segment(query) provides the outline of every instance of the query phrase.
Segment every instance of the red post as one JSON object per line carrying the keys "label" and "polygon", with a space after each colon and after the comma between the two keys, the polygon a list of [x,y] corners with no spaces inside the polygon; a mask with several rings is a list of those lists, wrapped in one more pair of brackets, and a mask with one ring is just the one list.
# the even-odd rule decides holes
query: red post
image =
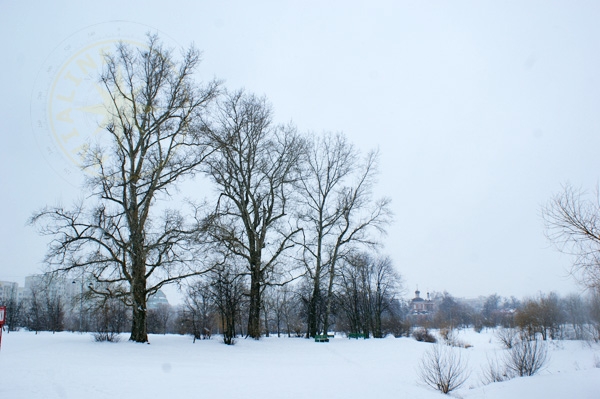
{"label": "red post", "polygon": [[6,309],[6,307],[5,306],[0,306],[0,350],[1,348],[2,337],[3,327],[5,323]]}

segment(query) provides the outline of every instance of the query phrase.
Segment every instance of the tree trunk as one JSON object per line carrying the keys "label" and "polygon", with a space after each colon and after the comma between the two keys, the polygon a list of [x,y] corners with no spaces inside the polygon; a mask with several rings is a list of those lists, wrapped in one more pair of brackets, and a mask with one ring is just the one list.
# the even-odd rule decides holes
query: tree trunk
{"label": "tree trunk", "polygon": [[319,283],[318,272],[315,276],[313,294],[310,299],[309,303],[308,314],[308,334],[307,338],[315,337],[318,332],[318,317],[317,306],[321,299]]}
{"label": "tree trunk", "polygon": [[146,283],[143,273],[141,276],[137,276],[132,285],[133,303],[133,308],[132,327],[130,339],[131,341],[143,343],[148,342],[147,327],[146,289]]}
{"label": "tree trunk", "polygon": [[335,257],[331,262],[330,271],[330,275],[327,294],[327,301],[326,308],[324,316],[323,328],[324,334],[327,334],[329,329],[329,316],[331,311],[331,307],[333,296],[333,289],[335,266]]}
{"label": "tree trunk", "polygon": [[379,297],[379,293],[378,292],[376,300],[377,302],[374,307],[374,316],[373,337],[376,338],[383,338],[382,323],[382,314],[383,312],[381,304],[380,306],[381,300]]}
{"label": "tree trunk", "polygon": [[[322,210],[319,214],[320,221],[318,227],[317,250],[315,270],[314,278],[313,291],[309,304],[308,315],[308,337],[315,337],[318,333],[318,321],[319,317],[317,309],[321,301],[321,281],[320,281],[322,265],[322,261],[323,221]],[[323,333],[327,334],[327,330]]]}
{"label": "tree trunk", "polygon": [[250,293],[248,323],[247,333],[249,337],[256,339],[260,339],[261,335],[260,324],[261,295],[260,285],[261,281],[260,276],[260,264],[254,266],[251,274]]}
{"label": "tree trunk", "polygon": [[265,333],[265,337],[269,337],[270,335],[268,319],[268,313],[266,307],[263,308],[264,319]]}
{"label": "tree trunk", "polygon": [[279,314],[280,313],[277,313],[276,318],[277,336],[278,338],[281,337],[281,318]]}

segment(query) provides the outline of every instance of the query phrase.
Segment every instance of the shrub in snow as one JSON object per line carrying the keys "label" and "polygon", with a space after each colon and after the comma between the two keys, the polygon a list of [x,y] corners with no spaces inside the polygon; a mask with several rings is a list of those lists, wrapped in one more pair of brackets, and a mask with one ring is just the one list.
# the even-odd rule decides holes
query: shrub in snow
{"label": "shrub in snow", "polygon": [[519,337],[516,329],[512,328],[500,328],[496,330],[495,335],[498,340],[506,349],[511,349],[515,343],[519,341]]}
{"label": "shrub in snow", "polygon": [[411,329],[411,323],[407,320],[402,321],[397,317],[393,317],[388,320],[387,327],[390,333],[394,335],[394,337],[398,338],[403,337],[410,337]]}
{"label": "shrub in snow", "polygon": [[442,338],[445,342],[448,342],[454,339],[455,337],[455,330],[450,328],[441,328],[439,331],[439,333]]}
{"label": "shrub in snow", "polygon": [[440,330],[440,335],[445,343],[450,346],[462,348],[469,348],[473,346],[458,339],[455,329],[448,328],[444,328]]}
{"label": "shrub in snow", "polygon": [[417,340],[418,341],[423,342],[436,343],[437,339],[431,334],[430,334],[428,330],[424,328],[419,328],[414,330],[412,334],[413,338]]}
{"label": "shrub in snow", "polygon": [[420,362],[419,373],[420,381],[426,385],[443,393],[447,394],[463,385],[469,377],[470,373],[467,368],[467,362],[463,359],[459,350],[452,347],[437,344],[431,347],[424,355]]}
{"label": "shrub in snow", "polygon": [[539,339],[533,338],[528,339],[524,336],[518,337],[516,334],[514,340],[511,340],[511,347],[504,353],[504,357],[500,361],[496,358],[491,361],[488,357],[488,363],[487,367],[483,369],[482,382],[486,384],[503,381],[514,378],[518,376],[531,376],[535,374],[544,367],[548,360],[547,351],[548,346],[545,342]]}
{"label": "shrub in snow", "polygon": [[547,344],[541,340],[533,338],[535,339],[522,339],[515,343],[508,353],[506,361],[506,365],[509,371],[514,373],[519,376],[531,376],[535,374],[547,364]]}
{"label": "shrub in snow", "polygon": [[118,333],[112,332],[97,332],[93,334],[94,340],[97,342],[119,342],[120,340],[120,336]]}
{"label": "shrub in snow", "polygon": [[498,360],[498,358],[491,359],[488,357],[488,362],[487,367],[484,367],[482,375],[482,383],[485,385],[496,382],[500,382],[508,380],[514,378],[515,374],[507,366],[506,361],[502,360]]}

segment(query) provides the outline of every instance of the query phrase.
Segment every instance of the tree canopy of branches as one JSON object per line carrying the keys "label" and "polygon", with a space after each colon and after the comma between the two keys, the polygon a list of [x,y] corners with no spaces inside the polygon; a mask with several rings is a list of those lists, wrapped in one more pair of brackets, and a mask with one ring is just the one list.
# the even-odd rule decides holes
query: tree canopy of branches
{"label": "tree canopy of branches", "polygon": [[179,210],[159,210],[158,200],[168,198],[182,177],[193,174],[209,153],[203,138],[205,111],[218,94],[219,82],[213,81],[201,86],[193,82],[192,75],[200,61],[200,53],[192,47],[177,61],[170,50],[164,48],[156,36],[148,35],[147,48],[134,48],[121,42],[114,53],[105,55],[105,68],[100,79],[110,98],[109,110],[111,117],[102,140],[87,149],[85,166],[90,172],[85,179],[89,194],[85,202],[70,209],[59,207],[46,208],[32,216],[31,222],[41,226],[42,233],[53,237],[46,259],[54,272],[81,272],[95,282],[93,290],[96,295],[119,298],[133,310],[130,341],[147,342],[146,305],[148,297],[165,285],[202,272],[193,261],[197,223],[187,225]]}
{"label": "tree canopy of branches", "polygon": [[549,337],[553,339],[557,336],[560,326],[564,321],[564,315],[561,308],[560,299],[556,293],[551,293],[547,295],[540,294],[539,298],[525,300],[521,308],[516,313],[515,318],[515,322],[527,335],[532,337],[539,333],[545,341]]}
{"label": "tree canopy of branches", "polygon": [[600,290],[600,192],[593,198],[586,196],[584,192],[569,185],[565,185],[561,193],[554,196],[548,203],[542,211],[542,215],[545,222],[547,236],[561,251],[576,256],[572,268],[572,273],[584,287]]}
{"label": "tree canopy of branches", "polygon": [[194,338],[194,343],[198,339],[206,339],[211,337],[212,333],[214,308],[215,308],[211,286],[207,281],[198,281],[188,287],[187,294],[184,298],[183,308],[181,314],[180,321],[182,325],[182,329],[192,334]]}
{"label": "tree canopy of branches", "polygon": [[[151,34],[144,48],[119,43],[113,53],[105,54],[100,84],[106,90],[108,121],[81,154],[85,171],[85,198],[71,207],[49,206],[33,214],[29,222],[52,239],[45,259],[51,273],[90,282],[88,294],[101,301],[119,300],[132,310],[130,341],[148,342],[148,299],[164,286],[220,268],[224,288],[235,282],[235,303],[240,303],[239,295],[245,294],[244,309],[227,304],[227,314],[220,313],[232,340],[237,326],[247,319],[247,335],[258,340],[261,335],[261,311],[268,328],[270,314],[274,315],[278,333],[283,321],[296,332],[302,324],[288,310],[289,297],[280,303],[276,294],[268,304],[261,298],[267,287],[286,284],[304,275],[308,281],[306,316],[309,336],[328,329],[334,294],[334,280],[339,276],[338,263],[354,251],[363,251],[378,245],[373,232],[383,233],[391,218],[388,199],[373,200],[373,188],[377,173],[378,151],[371,151],[363,157],[342,134],[326,134],[321,138],[306,139],[293,126],[275,124],[268,100],[242,91],[221,92],[218,80],[199,85],[192,77],[200,61],[200,53],[192,47],[177,57]],[[183,179],[203,172],[214,184],[218,196],[207,214],[198,207],[185,216],[179,203],[170,202]],[[193,331],[198,333],[195,315],[190,313]],[[238,316],[247,309],[247,318]]]}
{"label": "tree canopy of branches", "polygon": [[246,265],[247,272],[250,277],[248,326],[247,332],[250,337],[257,339],[261,336],[260,320],[261,294],[267,284],[273,281],[280,269],[282,256],[287,249],[293,246],[293,238],[301,229],[290,222],[288,213],[293,193],[293,183],[298,180],[300,159],[304,146],[304,141],[292,127],[273,125],[271,109],[266,100],[241,91],[226,94],[219,105],[215,122],[211,132],[212,147],[215,151],[208,159],[207,173],[216,185],[219,195],[218,205],[212,219],[211,232],[213,238],[226,253],[242,259]]}
{"label": "tree canopy of branches", "polygon": [[372,331],[374,338],[384,338],[382,318],[385,312],[390,310],[397,294],[402,290],[401,278],[394,268],[390,258],[386,257],[375,258],[365,253],[357,253],[349,256],[347,261],[344,261],[340,271],[338,301],[347,321],[348,332],[355,333],[361,333],[368,337]]}
{"label": "tree canopy of branches", "polygon": [[468,306],[456,300],[452,295],[445,291],[440,298],[434,318],[436,325],[443,328],[448,328],[452,329],[470,324],[472,311]]}
{"label": "tree canopy of branches", "polygon": [[[360,155],[343,134],[326,134],[322,137],[313,139],[307,149],[305,159],[305,173],[299,183],[303,207],[302,205],[299,217],[303,224],[304,239],[303,244],[305,265],[313,284],[308,310],[308,335],[313,336],[318,333],[319,304],[323,302],[323,291],[325,290],[325,303],[322,328],[324,332],[328,331],[334,280],[338,261],[356,245],[372,245],[376,243],[369,234],[370,230],[385,232],[385,227],[390,221],[389,199],[372,200],[373,185],[377,170],[378,153],[374,151],[367,154],[363,162],[360,162]],[[323,288],[322,277],[329,275],[329,284]]]}

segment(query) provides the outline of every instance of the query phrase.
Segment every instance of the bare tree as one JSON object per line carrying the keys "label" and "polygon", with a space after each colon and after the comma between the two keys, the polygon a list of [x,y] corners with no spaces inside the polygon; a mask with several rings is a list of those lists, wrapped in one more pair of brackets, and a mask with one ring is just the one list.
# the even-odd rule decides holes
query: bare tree
{"label": "bare tree", "polygon": [[25,319],[25,326],[31,331],[35,331],[37,333],[46,329],[46,316],[43,307],[43,294],[42,287],[38,284],[34,284],[29,287],[24,307]]}
{"label": "bare tree", "polygon": [[159,209],[158,202],[169,198],[179,180],[193,174],[209,153],[203,142],[203,122],[206,108],[218,94],[219,82],[213,81],[202,87],[192,82],[192,75],[200,60],[200,53],[192,47],[184,53],[181,62],[176,61],[171,51],[164,48],[156,36],[148,35],[147,48],[133,48],[123,43],[118,44],[115,53],[105,55],[106,67],[100,79],[110,98],[111,119],[106,127],[104,139],[85,152],[85,168],[91,171],[85,179],[89,194],[85,202],[70,210],[60,207],[46,208],[33,216],[31,222],[42,226],[40,232],[53,237],[46,259],[52,270],[59,273],[82,272],[95,282],[93,292],[100,296],[121,298],[132,310],[132,327],[130,340],[140,342],[148,341],[146,323],[148,297],[164,286],[201,273],[193,257],[197,226],[188,224],[178,210]]}
{"label": "bare tree", "polygon": [[483,325],[486,327],[495,327],[500,324],[499,309],[501,301],[501,297],[496,294],[492,294],[486,298],[481,313],[483,320]]}
{"label": "bare tree", "polygon": [[62,331],[64,330],[65,314],[65,302],[63,298],[54,291],[48,290],[45,293],[43,306],[46,314],[47,329],[53,332],[53,333]]}
{"label": "bare tree", "polygon": [[544,367],[547,361],[547,344],[544,342],[534,337],[529,337],[529,339],[522,337],[509,351],[506,360],[506,366],[509,371],[519,376],[531,376],[537,373],[540,369]]}
{"label": "bare tree", "polygon": [[589,317],[592,325],[595,331],[594,334],[594,338],[596,341],[600,341],[600,290],[594,290],[591,294],[589,300]]}
{"label": "bare tree", "polygon": [[23,301],[18,298],[17,286],[15,284],[12,288],[4,305],[6,306],[6,324],[9,332],[12,331],[16,331],[23,326],[24,306]]}
{"label": "bare tree", "polygon": [[184,305],[181,317],[181,321],[186,327],[187,331],[192,333],[195,342],[196,339],[209,339],[213,332],[215,302],[214,304],[212,289],[208,281],[199,281],[190,286],[184,299]]}
{"label": "bare tree", "polygon": [[[371,230],[385,232],[385,227],[391,220],[391,213],[389,207],[389,199],[372,200],[372,191],[377,170],[378,152],[370,152],[360,163],[360,155],[342,134],[327,134],[321,138],[315,138],[308,149],[306,157],[306,172],[300,182],[303,204],[299,217],[304,223],[304,262],[313,281],[313,287],[308,308],[308,336],[314,336],[319,330],[318,324],[319,316],[317,311],[324,295],[325,303],[322,330],[328,332],[337,262],[355,245],[375,245],[375,239],[369,234]],[[323,284],[322,279],[327,276],[329,280]]]}
{"label": "bare tree", "polygon": [[277,336],[280,337],[284,323],[286,325],[286,329],[288,336],[291,336],[290,323],[292,307],[292,299],[293,292],[291,292],[288,284],[281,287],[273,287],[268,298],[272,312],[273,320]]}
{"label": "bare tree", "polygon": [[101,342],[119,342],[120,338],[120,333],[124,331],[126,325],[131,321],[127,314],[127,309],[123,302],[116,298],[105,297],[101,298],[94,297],[91,292],[86,292],[87,302],[87,306],[94,316],[92,322],[93,335],[96,341]]}
{"label": "bare tree", "polygon": [[569,185],[565,185],[562,192],[553,197],[543,209],[542,214],[546,228],[546,235],[557,247],[559,251],[576,256],[571,270],[572,274],[584,287],[600,289],[600,191],[597,190],[595,197],[591,198],[582,191]]}
{"label": "bare tree", "polygon": [[402,291],[402,279],[395,269],[390,258],[386,256],[374,259],[372,265],[370,296],[373,322],[372,330],[374,338],[383,338],[385,334],[382,321],[385,313],[390,311],[397,295]]}
{"label": "bare tree", "polygon": [[282,323],[285,327],[285,331],[290,338],[293,332],[295,337],[300,337],[306,333],[306,312],[308,300],[306,280],[302,279],[299,284],[287,284],[277,288],[274,295],[275,297],[275,316],[279,337],[279,332]]}
{"label": "bare tree", "polygon": [[525,300],[521,308],[516,313],[515,318],[515,322],[528,336],[534,336],[539,333],[544,340],[557,338],[561,326],[564,321],[564,315],[560,305],[559,296],[555,293],[551,292],[550,294],[540,294],[539,298],[529,299]]}
{"label": "bare tree", "polygon": [[344,317],[342,319],[348,333],[356,334],[360,333],[366,337],[370,336],[370,318],[371,312],[367,282],[369,278],[368,262],[367,257],[362,254],[354,254],[354,256],[349,256],[346,261],[342,262],[339,273],[339,288],[337,294],[337,301],[339,305],[340,311]]}
{"label": "bare tree", "polygon": [[463,385],[469,377],[470,373],[467,368],[467,362],[462,358],[460,350],[449,346],[434,343],[421,360],[419,371],[419,375],[421,382],[445,394],[447,394]]}
{"label": "bare tree", "polygon": [[147,319],[148,332],[158,334],[166,334],[171,331],[169,331],[169,323],[172,319],[173,312],[173,308],[168,304],[159,304],[155,309],[149,309]]}
{"label": "bare tree", "polygon": [[248,324],[247,334],[257,340],[261,335],[260,320],[261,294],[264,289],[282,269],[282,254],[294,245],[292,239],[301,230],[289,221],[289,210],[293,192],[293,183],[298,179],[300,158],[303,151],[304,142],[291,127],[273,125],[271,109],[266,100],[240,91],[227,94],[219,106],[218,116],[211,134],[214,153],[209,159],[207,172],[216,185],[219,193],[218,205],[212,221],[212,237],[229,253],[244,260],[250,278]]}
{"label": "bare tree", "polygon": [[63,330],[65,325],[66,300],[64,289],[64,280],[54,278],[49,274],[35,276],[30,282],[25,293],[26,297],[24,307],[27,328],[36,331],[50,331],[55,332]]}
{"label": "bare tree", "polygon": [[330,257],[337,226],[343,215],[341,205],[340,197],[343,193],[344,184],[351,175],[359,158],[358,153],[343,134],[327,134],[321,137],[315,137],[307,149],[306,158],[306,166],[307,172],[300,182],[304,200],[304,206],[300,211],[300,217],[306,225],[303,244],[304,250],[304,262],[307,267],[307,271],[312,280],[313,286],[308,305],[308,336],[313,337],[319,332],[319,306],[322,302],[323,290],[322,278],[329,269],[330,263],[336,261]]}
{"label": "bare tree", "polygon": [[224,265],[217,266],[211,273],[210,277],[210,290],[212,294],[212,300],[218,310],[221,319],[224,343],[228,345],[234,345],[237,334],[237,325],[246,288],[244,282],[245,275],[242,271],[241,268],[234,264]]}
{"label": "bare tree", "polygon": [[456,300],[452,295],[447,292],[445,292],[439,296],[436,312],[433,320],[436,326],[440,328],[447,328],[451,330],[458,327],[466,326],[470,323],[472,311],[469,306]]}
{"label": "bare tree", "polygon": [[397,295],[402,290],[401,278],[394,268],[389,257],[374,257],[366,253],[355,253],[345,259],[340,270],[338,300],[339,306],[345,315],[346,326],[351,333],[361,333],[368,337],[371,331],[374,338],[383,338],[385,335],[383,327],[383,317],[386,312],[390,311]]}
{"label": "bare tree", "polygon": [[570,294],[562,300],[565,317],[565,322],[570,323],[572,327],[573,336],[571,337],[577,340],[582,340],[589,339],[590,337],[588,326],[590,322],[589,311],[589,306],[579,294]]}

